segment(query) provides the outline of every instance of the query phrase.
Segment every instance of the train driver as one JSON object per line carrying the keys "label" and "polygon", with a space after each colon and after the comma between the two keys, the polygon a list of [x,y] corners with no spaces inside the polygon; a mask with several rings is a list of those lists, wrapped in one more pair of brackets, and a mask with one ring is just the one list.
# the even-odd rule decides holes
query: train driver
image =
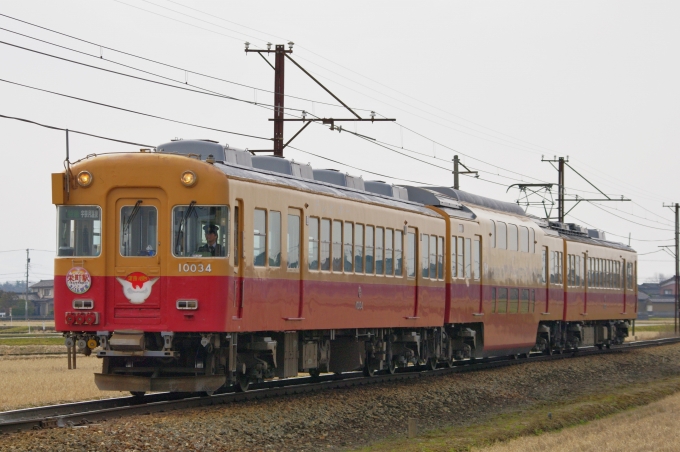
{"label": "train driver", "polygon": [[223,249],[221,245],[217,243],[219,226],[212,224],[205,225],[203,228],[205,232],[206,244],[199,247],[197,252],[205,257],[210,256],[224,256]]}

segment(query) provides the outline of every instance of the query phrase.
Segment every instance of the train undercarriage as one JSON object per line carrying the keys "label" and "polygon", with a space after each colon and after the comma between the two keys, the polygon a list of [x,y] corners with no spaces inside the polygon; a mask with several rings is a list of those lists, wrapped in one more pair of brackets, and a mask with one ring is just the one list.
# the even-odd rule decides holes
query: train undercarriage
{"label": "train undercarriage", "polygon": [[630,325],[627,321],[598,321],[594,322],[550,322],[539,324],[535,345],[515,350],[485,352],[483,324],[448,325],[444,328],[320,330],[313,331],[254,333],[187,333],[127,331],[100,332],[96,335],[71,335],[67,339],[83,348],[98,343],[97,356],[103,359],[102,372],[95,375],[95,382],[100,390],[128,391],[134,394],[162,391],[211,393],[232,385],[241,390],[247,390],[251,384],[271,379],[295,377],[302,373],[315,377],[323,373],[338,373],[361,370],[369,377],[377,373],[394,373],[400,368],[423,365],[431,369],[441,366],[452,366],[456,361],[502,354],[515,355],[537,352],[550,354],[554,351],[572,351],[585,346],[608,347],[623,343]]}

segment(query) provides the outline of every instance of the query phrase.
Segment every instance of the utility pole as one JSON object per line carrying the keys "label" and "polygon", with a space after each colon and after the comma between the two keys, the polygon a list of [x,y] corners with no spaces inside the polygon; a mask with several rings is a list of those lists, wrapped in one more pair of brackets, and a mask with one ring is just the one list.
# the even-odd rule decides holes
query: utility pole
{"label": "utility pole", "polygon": [[[283,157],[283,150],[312,122],[320,122],[331,125],[331,130],[343,131],[341,126],[336,127],[334,122],[345,121],[368,121],[372,122],[381,121],[395,121],[395,119],[381,118],[375,118],[375,112],[371,112],[371,118],[362,118],[299,64],[289,55],[293,53],[294,42],[288,42],[289,49],[285,50],[285,45],[275,45],[272,51],[272,43],[267,43],[267,49],[250,49],[250,43],[245,41],[245,53],[258,53],[275,72],[274,103],[274,118],[269,120],[274,122],[274,149],[248,150],[252,153],[272,152],[277,157]],[[307,112],[302,111],[302,118],[290,118],[284,119],[284,72],[284,67],[286,58],[322,88],[344,107],[356,117],[348,119],[307,117]],[[284,145],[284,123],[291,121],[305,122],[305,124]],[[275,53],[275,66],[271,64],[262,54]]]}
{"label": "utility pole", "polygon": [[[465,165],[460,162],[458,155],[454,155],[453,162],[453,166],[454,184],[453,188],[457,190],[459,189],[459,174],[475,174],[477,178],[479,176],[477,171],[470,171]],[[459,165],[464,167],[466,171],[459,171]]]}
{"label": "utility pole", "polygon": [[[613,198],[606,194],[572,167],[568,164],[569,160],[569,156],[561,157],[554,156],[552,160],[546,159],[542,156],[542,162],[557,163],[558,177],[558,222],[564,223],[566,215],[578,205],[581,201],[591,202],[598,201],[602,202],[609,201],[630,201],[630,199],[626,199],[622,196],[618,199]],[[606,198],[600,199],[592,199],[580,198],[577,196],[573,199],[566,199],[565,190],[565,166],[567,166],[579,176],[604,196]],[[514,184],[520,187],[521,191],[527,187],[531,187],[535,186],[542,187],[547,187],[553,184]],[[576,203],[570,210],[565,212],[565,201],[571,201]],[[513,186],[512,184],[509,188]]]}
{"label": "utility pole", "polygon": [[[556,155],[553,160],[546,160],[542,158],[542,162],[558,163],[558,222],[563,223],[565,216],[565,195],[564,174],[565,158],[561,157],[557,158]],[[568,155],[565,161],[568,162]]]}
{"label": "utility pole", "polygon": [[675,217],[675,251],[674,255],[675,261],[675,273],[674,288],[675,308],[674,310],[675,330],[676,337],[679,333],[680,292],[680,262],[679,258],[680,254],[680,221],[679,214],[680,204],[677,203],[667,205],[665,204],[662,206],[674,209]]}
{"label": "utility pole", "polygon": [[28,294],[29,272],[29,266],[30,260],[29,253],[29,249],[26,249],[27,258],[26,259],[26,273],[25,294],[25,319],[28,324]]}
{"label": "utility pole", "polygon": [[294,52],[292,51],[293,43],[289,42],[289,50],[286,50],[284,45],[275,45],[275,50],[271,50],[272,43],[267,43],[267,50],[263,50],[249,49],[249,43],[246,43],[246,53],[253,52],[258,53],[271,67],[271,63],[261,54],[266,53],[275,53],[275,65],[272,67],[275,72],[274,101],[274,148],[273,150],[274,156],[283,157],[283,151],[284,145],[283,141],[284,117],[285,61],[285,54]]}

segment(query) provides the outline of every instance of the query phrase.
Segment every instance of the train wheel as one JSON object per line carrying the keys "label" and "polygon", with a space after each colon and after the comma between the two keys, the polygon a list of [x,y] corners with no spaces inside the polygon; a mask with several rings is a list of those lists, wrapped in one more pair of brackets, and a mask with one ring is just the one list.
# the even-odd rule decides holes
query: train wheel
{"label": "train wheel", "polygon": [[391,360],[387,362],[387,370],[389,374],[395,374],[397,366],[395,361],[393,360]]}
{"label": "train wheel", "polygon": [[367,360],[367,361],[364,367],[363,372],[366,377],[373,377],[375,374],[375,368],[371,365],[370,360]]}
{"label": "train wheel", "polygon": [[437,359],[435,358],[429,358],[426,363],[427,369],[430,370],[435,370],[437,367]]}
{"label": "train wheel", "polygon": [[320,371],[318,368],[310,368],[308,372],[311,377],[315,378],[319,377],[321,372]]}
{"label": "train wheel", "polygon": [[238,376],[238,379],[236,385],[236,389],[241,392],[247,392],[249,388],[249,386],[251,382],[247,375],[243,374],[242,374]]}
{"label": "train wheel", "polygon": [[136,398],[141,398],[145,395],[145,391],[131,391],[130,394]]}
{"label": "train wheel", "polygon": [[454,365],[455,361],[452,357],[451,359],[448,359],[444,362],[446,367],[449,368],[453,368],[455,364]]}

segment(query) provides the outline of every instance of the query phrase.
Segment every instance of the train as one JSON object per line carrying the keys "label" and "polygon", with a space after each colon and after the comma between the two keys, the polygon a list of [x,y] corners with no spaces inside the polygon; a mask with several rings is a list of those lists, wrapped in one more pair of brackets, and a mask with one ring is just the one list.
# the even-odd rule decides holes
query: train
{"label": "train", "polygon": [[447,187],[394,185],[272,156],[259,156],[209,140],[175,140],[152,149],[89,156],[68,165],[65,171],[52,174],[52,199],[57,211],[57,254],[55,258],[55,324],[69,346],[102,359],[102,370],[93,377],[98,388],[140,394],[155,391],[211,393],[232,386],[241,390],[269,379],[354,371],[392,373],[409,366],[437,367],[493,356],[518,357],[621,344],[628,335],[637,313],[637,254],[630,246],[608,240],[604,232],[570,223],[553,222],[527,214],[520,206]]}

